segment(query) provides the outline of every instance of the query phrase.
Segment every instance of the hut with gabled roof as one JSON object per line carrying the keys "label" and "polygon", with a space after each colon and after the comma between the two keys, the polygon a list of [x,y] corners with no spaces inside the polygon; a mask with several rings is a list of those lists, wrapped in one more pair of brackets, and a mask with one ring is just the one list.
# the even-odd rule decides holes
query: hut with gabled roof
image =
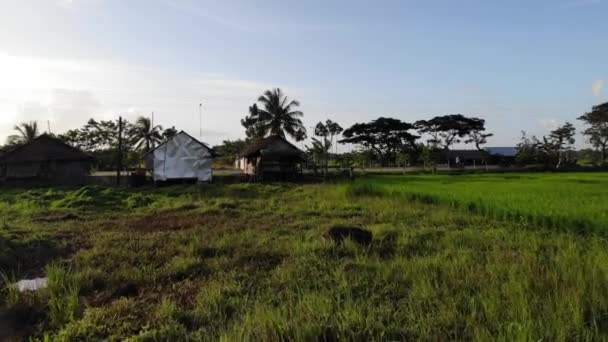
{"label": "hut with gabled roof", "polygon": [[304,153],[294,145],[281,136],[275,135],[259,139],[248,146],[241,154],[241,163],[244,174],[253,179],[262,181],[269,180],[279,180],[292,179],[301,173],[301,166],[304,161]]}
{"label": "hut with gabled roof", "polygon": [[94,158],[76,147],[71,146],[56,137],[46,134],[37,137],[30,142],[17,146],[0,156],[0,178],[4,181],[37,182],[50,183],[60,185],[74,185],[86,183],[86,179],[90,172]]}
{"label": "hut with gabled roof", "polygon": [[181,131],[176,134],[151,150],[144,155],[147,170],[151,171],[155,182],[175,181],[184,180],[195,180],[201,182],[208,182],[212,180],[212,164],[215,154],[211,148],[206,144],[201,142],[185,132]]}

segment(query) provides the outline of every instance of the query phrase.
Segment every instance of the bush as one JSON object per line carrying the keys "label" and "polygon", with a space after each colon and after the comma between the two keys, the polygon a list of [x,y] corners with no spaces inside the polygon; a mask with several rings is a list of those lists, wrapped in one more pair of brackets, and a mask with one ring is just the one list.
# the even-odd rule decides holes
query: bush
{"label": "bush", "polygon": [[353,197],[380,197],[385,195],[385,191],[379,187],[369,183],[358,183],[350,185],[346,188],[346,195]]}
{"label": "bush", "polygon": [[48,265],[46,270],[47,276],[47,288],[49,296],[49,300],[48,305],[51,324],[56,327],[60,327],[72,321],[77,317],[80,308],[79,301],[79,284],[76,278],[72,272],[55,263]]}

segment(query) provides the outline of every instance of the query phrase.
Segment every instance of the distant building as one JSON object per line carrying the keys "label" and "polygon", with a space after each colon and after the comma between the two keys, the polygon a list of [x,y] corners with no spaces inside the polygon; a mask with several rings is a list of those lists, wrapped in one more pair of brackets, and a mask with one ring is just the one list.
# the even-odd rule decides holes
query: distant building
{"label": "distant building", "polygon": [[475,149],[476,150],[450,150],[444,153],[448,154],[444,156],[445,160],[449,165],[454,166],[471,166],[482,165],[484,156],[483,152]]}
{"label": "distant building", "polygon": [[458,166],[477,166],[485,164],[507,166],[513,165],[518,152],[516,147],[486,147],[481,151],[476,149],[472,150],[450,150],[444,153],[442,157],[445,163],[449,161],[449,165]]}
{"label": "distant building", "polygon": [[486,147],[485,149],[490,155],[490,163],[505,166],[510,166],[514,164],[518,153],[517,147]]}
{"label": "distant building", "polygon": [[71,185],[84,184],[90,172],[94,158],[79,149],[69,145],[59,139],[44,133],[30,142],[17,147],[0,156],[0,179],[7,181],[18,181],[33,182],[37,181],[46,183]]}
{"label": "distant building", "polygon": [[241,153],[241,157],[237,162],[238,167],[247,175],[257,180],[282,180],[292,178],[301,173],[301,166],[304,160],[304,153],[302,151],[282,137],[275,135],[266,138],[260,139],[251,144]]}
{"label": "distant building", "polygon": [[152,172],[154,181],[189,180],[196,180],[202,182],[207,182],[212,180],[212,165],[214,154],[212,149],[207,145],[199,141],[183,131],[181,131],[175,135],[148,152],[144,156],[146,165],[146,169]]}

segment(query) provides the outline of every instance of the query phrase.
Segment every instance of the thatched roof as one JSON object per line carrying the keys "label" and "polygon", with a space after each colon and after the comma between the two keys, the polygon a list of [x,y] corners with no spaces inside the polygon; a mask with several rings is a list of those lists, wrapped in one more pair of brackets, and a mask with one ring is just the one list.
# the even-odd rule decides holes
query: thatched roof
{"label": "thatched roof", "polygon": [[55,161],[92,161],[94,158],[77,148],[69,145],[59,139],[49,135],[43,134],[30,142],[19,146],[7,152],[0,157],[0,164],[12,164],[38,162]]}
{"label": "thatched roof", "polygon": [[256,140],[251,144],[245,148],[245,150],[241,152],[241,157],[249,157],[258,154],[264,154],[264,150],[269,149],[274,144],[282,142],[291,148],[287,150],[273,151],[272,152],[273,155],[287,157],[297,157],[302,156],[303,152],[284,138],[277,135],[273,135],[268,137]]}

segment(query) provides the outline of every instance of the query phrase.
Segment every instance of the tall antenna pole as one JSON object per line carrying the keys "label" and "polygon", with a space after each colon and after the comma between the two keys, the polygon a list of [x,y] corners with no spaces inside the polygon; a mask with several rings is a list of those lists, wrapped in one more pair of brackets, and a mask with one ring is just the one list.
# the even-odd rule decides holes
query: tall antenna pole
{"label": "tall antenna pole", "polygon": [[153,129],[154,126],[154,113],[152,110],[151,117],[151,125]]}
{"label": "tall antenna pole", "polygon": [[202,138],[202,103],[199,103],[199,137]]}
{"label": "tall antenna pole", "polygon": [[47,120],[47,129],[49,134],[51,134],[50,120]]}

